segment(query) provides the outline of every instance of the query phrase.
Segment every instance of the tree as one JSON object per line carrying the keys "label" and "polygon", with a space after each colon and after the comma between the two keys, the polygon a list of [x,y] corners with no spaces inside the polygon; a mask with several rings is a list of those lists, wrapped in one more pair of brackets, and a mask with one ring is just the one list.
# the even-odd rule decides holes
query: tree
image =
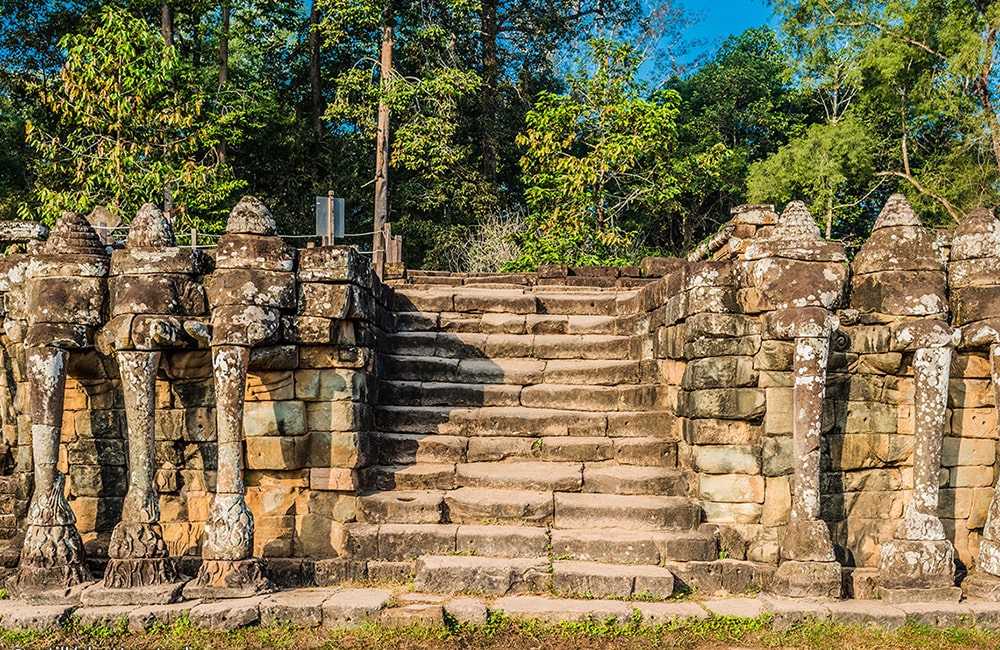
{"label": "tree", "polygon": [[874,1],[820,0],[774,0],[775,9],[783,16],[786,35],[801,49],[819,41],[856,52],[860,73],[857,103],[863,120],[893,144],[879,166],[878,175],[906,189],[927,216],[945,221],[956,219],[965,211],[983,202],[996,202],[1000,163],[1000,121],[997,114],[998,75],[997,70],[999,24],[996,18],[996,8],[989,2],[942,3],[935,0],[914,0],[903,3]]}
{"label": "tree", "polygon": [[839,235],[848,235],[867,230],[864,226],[857,228],[856,221],[864,219],[864,201],[879,184],[874,177],[876,154],[879,143],[862,122],[850,115],[836,121],[811,125],[804,133],[793,139],[768,158],[751,165],[747,181],[750,202],[770,202],[783,204],[794,199],[807,198],[810,202],[810,212],[824,221],[826,238],[833,238],[835,225]]}
{"label": "tree", "polygon": [[669,157],[676,143],[675,124],[679,99],[675,92],[664,92],[657,103],[646,98],[646,86],[636,78],[642,60],[628,44],[595,39],[588,42],[589,57],[568,80],[570,91],[566,96],[543,92],[527,117],[527,129],[518,142],[527,150],[522,160],[529,209],[528,230],[520,237],[524,249],[521,257],[507,266],[512,269],[533,269],[540,264],[563,263],[574,265],[624,262],[623,253],[636,237],[629,227],[635,224],[637,212],[654,211],[678,192]]}
{"label": "tree", "polygon": [[92,34],[65,36],[60,42],[68,57],[53,88],[40,89],[42,102],[51,113],[51,123],[27,126],[28,141],[37,154],[37,192],[42,216],[51,220],[63,210],[87,211],[100,204],[129,218],[145,201],[157,201],[165,187],[173,188],[176,203],[186,206],[186,219],[203,228],[212,225],[211,215],[240,185],[214,157],[217,132],[212,116],[201,113],[206,98],[189,83],[173,49],[164,47],[161,36],[144,20],[116,7],[104,9]]}
{"label": "tree", "polygon": [[797,130],[818,118],[807,97],[792,86],[792,72],[775,32],[762,26],[728,38],[714,56],[688,77],[673,77],[665,86],[681,96],[678,124],[677,172],[680,190],[666,208],[669,217],[648,225],[652,245],[674,251],[688,250],[697,239],[713,232],[730,218],[730,208],[746,201],[746,179],[750,165],[764,159],[786,143]]}

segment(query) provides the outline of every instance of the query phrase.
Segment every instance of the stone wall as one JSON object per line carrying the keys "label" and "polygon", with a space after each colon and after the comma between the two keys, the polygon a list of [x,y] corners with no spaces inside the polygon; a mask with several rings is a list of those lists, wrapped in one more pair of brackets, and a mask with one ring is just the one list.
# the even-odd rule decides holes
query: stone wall
{"label": "stone wall", "polygon": [[[998,431],[992,349],[1000,340],[994,314],[1000,305],[1000,226],[991,213],[976,210],[950,235],[950,250],[931,239],[903,197],[892,197],[868,242],[850,263],[841,245],[823,241],[803,205],[793,203],[780,217],[767,206],[749,206],[689,260],[651,259],[624,269],[543,268],[536,274],[466,276],[414,271],[399,286],[452,287],[484,290],[490,297],[465,299],[482,348],[473,350],[455,329],[462,353],[490,358],[488,335],[503,336],[512,322],[545,321],[545,302],[517,287],[563,291],[574,318],[596,318],[623,342],[618,362],[636,361],[648,398],[642,420],[604,416],[604,435],[668,441],[687,492],[701,504],[703,529],[715,533],[721,558],[771,565],[796,557],[783,536],[798,520],[826,522],[839,563],[849,567],[878,567],[881,551],[913,509],[915,478],[916,455],[923,402],[917,383],[926,349],[951,355],[940,455],[937,512],[961,568],[974,568],[996,481]],[[420,305],[406,300],[406,319],[393,314],[401,303],[353,248],[325,246],[288,253],[281,273],[294,273],[294,290],[276,304],[281,323],[252,349],[244,406],[245,492],[254,521],[253,555],[267,559],[358,557],[345,526],[359,521],[358,496],[374,489],[392,492],[394,483],[365,473],[375,461],[373,412],[381,405],[379,386],[397,378],[379,355],[392,353],[390,336],[418,330],[420,340],[448,331],[435,307],[433,324],[420,319]],[[218,454],[212,353],[205,342],[189,341],[163,349],[156,380],[154,463],[163,538],[172,556],[199,557],[215,489]],[[67,475],[66,494],[92,566],[100,570],[128,488],[125,407],[114,346],[101,345],[99,332],[94,346],[78,345],[70,353],[57,468]],[[5,255],[0,272],[4,317],[0,468],[0,538],[13,539],[22,528],[33,473],[25,346],[31,322],[25,281],[39,244],[31,243],[27,253]],[[580,387],[560,398],[548,387],[546,407],[585,410],[588,393]],[[193,281],[220,292],[210,261]],[[589,314],[581,291],[605,292]],[[528,456],[524,431],[517,431],[509,440]],[[3,554],[6,564],[16,563],[16,551]],[[804,374],[810,360],[820,373]],[[532,336],[523,323],[515,335]]]}

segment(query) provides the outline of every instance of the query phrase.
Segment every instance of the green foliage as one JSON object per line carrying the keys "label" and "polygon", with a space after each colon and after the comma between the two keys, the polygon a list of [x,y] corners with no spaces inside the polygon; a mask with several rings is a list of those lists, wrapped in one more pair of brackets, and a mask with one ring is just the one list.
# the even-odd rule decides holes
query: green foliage
{"label": "green foliage", "polygon": [[995,106],[1000,98],[996,63],[999,52],[997,8],[990,3],[942,3],[935,0],[916,0],[904,3],[875,1],[777,0],[773,4],[784,20],[783,28],[800,59],[809,63],[806,78],[816,77],[817,64],[833,60],[841,71],[840,78],[827,79],[825,85],[856,93],[851,107],[882,143],[874,174],[886,181],[887,191],[899,188],[907,192],[926,222],[950,222],[975,206],[997,203],[1000,184],[1000,127]]}
{"label": "green foliage", "polygon": [[713,57],[688,77],[671,79],[666,86],[681,95],[678,123],[678,146],[675,165],[680,191],[665,207],[668,217],[648,224],[645,229],[653,246],[676,252],[688,251],[695,242],[712,233],[730,218],[729,209],[746,201],[746,179],[750,165],[767,157],[812,119],[813,110],[806,97],[792,85],[792,71],[775,33],[765,26],[729,37]]}
{"label": "green foliage", "polygon": [[878,182],[874,175],[878,143],[867,127],[851,113],[837,121],[812,125],[768,158],[751,165],[747,181],[749,201],[754,202],[769,202],[783,204],[800,197],[808,197],[810,212],[826,225],[828,233],[843,236],[866,228],[855,223],[863,217],[865,204],[858,197],[867,197]]}
{"label": "green foliage", "polygon": [[205,230],[218,208],[241,185],[216,158],[217,121],[202,112],[207,99],[189,79],[173,48],[165,48],[161,38],[141,19],[113,6],[104,9],[93,33],[68,35],[60,41],[67,58],[54,87],[38,87],[43,105],[52,113],[44,123],[27,123],[27,141],[38,155],[36,188],[40,214],[49,221],[64,210],[87,211],[100,204],[128,218],[146,201],[157,201],[168,186],[173,192],[176,203],[185,207],[189,222]]}
{"label": "green foliage", "polygon": [[506,267],[512,270],[531,270],[542,264],[563,263],[573,265],[626,264],[625,252],[635,242],[636,232],[627,230],[639,210],[654,210],[678,192],[670,157],[675,144],[675,121],[678,111],[676,93],[663,93],[656,102],[645,98],[645,85],[636,78],[641,58],[630,45],[604,40],[588,41],[589,56],[568,79],[569,94],[541,93],[533,109],[527,114],[525,131],[517,140],[526,150],[522,162],[529,214],[527,231],[519,238],[524,252]]}

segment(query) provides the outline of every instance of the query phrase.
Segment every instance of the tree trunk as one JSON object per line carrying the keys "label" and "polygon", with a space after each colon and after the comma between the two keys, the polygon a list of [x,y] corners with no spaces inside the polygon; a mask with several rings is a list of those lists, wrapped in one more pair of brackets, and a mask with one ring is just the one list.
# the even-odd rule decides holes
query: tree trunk
{"label": "tree trunk", "polygon": [[497,19],[497,0],[482,0],[480,15],[482,41],[481,45],[483,84],[481,95],[481,124],[482,172],[486,181],[492,184],[496,184],[497,170],[496,135],[498,94]]}
{"label": "tree trunk", "polygon": [[311,91],[312,124],[313,130],[317,136],[322,136],[322,117],[324,110],[321,81],[320,57],[321,53],[321,36],[319,31],[320,19],[320,11],[317,5],[317,0],[313,0],[310,13],[309,52],[309,76]]}
{"label": "tree trunk", "polygon": [[[376,269],[381,278],[384,270],[385,249],[384,230],[388,215],[389,151],[389,133],[390,109],[384,98],[379,102],[376,156],[373,255]],[[384,9],[380,58],[380,83],[383,93],[388,90],[393,69],[392,54],[394,31],[393,25],[394,19],[391,2],[387,2]]]}
{"label": "tree trunk", "polygon": [[169,3],[163,3],[161,9],[161,33],[166,47],[173,47],[174,43],[174,9]]}
{"label": "tree trunk", "polygon": [[[220,10],[221,16],[221,27],[219,45],[219,70],[218,74],[219,90],[221,91],[228,82],[229,44],[231,17],[231,3],[227,0],[222,2]],[[224,163],[227,155],[227,142],[224,134],[221,134],[217,148],[218,157],[220,164]]]}

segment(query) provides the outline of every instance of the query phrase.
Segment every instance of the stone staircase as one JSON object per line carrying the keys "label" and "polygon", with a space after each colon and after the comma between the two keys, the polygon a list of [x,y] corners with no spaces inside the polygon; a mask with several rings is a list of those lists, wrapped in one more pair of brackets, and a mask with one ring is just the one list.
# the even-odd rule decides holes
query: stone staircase
{"label": "stone staircase", "polygon": [[719,551],[713,533],[698,531],[703,512],[692,491],[692,475],[677,466],[676,416],[653,360],[642,360],[645,341],[642,322],[632,315],[635,290],[468,286],[449,287],[397,286],[393,332],[385,336],[378,360],[380,381],[368,465],[363,474],[364,491],[359,500],[359,523],[348,525],[349,546],[368,559],[369,576],[404,577],[414,572],[417,589],[498,593],[546,590],[603,597],[670,596],[675,582],[663,563],[717,560]]}

